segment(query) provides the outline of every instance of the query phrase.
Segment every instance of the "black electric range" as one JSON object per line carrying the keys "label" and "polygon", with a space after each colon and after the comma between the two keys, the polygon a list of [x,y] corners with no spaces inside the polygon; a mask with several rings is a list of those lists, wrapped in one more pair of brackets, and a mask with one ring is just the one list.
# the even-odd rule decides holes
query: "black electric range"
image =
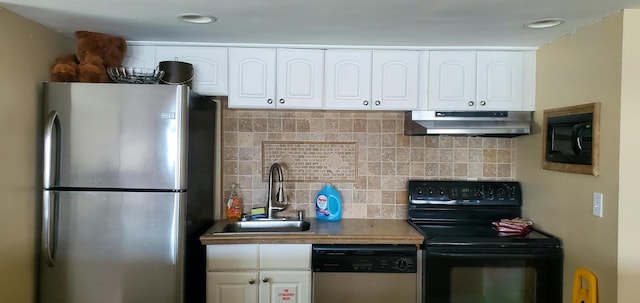
{"label": "black electric range", "polygon": [[531,302],[560,303],[562,299],[562,270],[563,256],[561,239],[534,227],[524,234],[506,235],[497,231],[492,223],[504,219],[511,219],[522,216],[522,190],[519,182],[481,181],[446,181],[410,180],[408,186],[409,195],[408,222],[425,236],[424,247],[424,301],[429,303],[486,302]]}
{"label": "black electric range", "polygon": [[430,245],[447,243],[492,244],[502,245],[524,243],[542,245],[559,246],[561,242],[557,238],[534,228],[528,234],[504,236],[495,229],[492,222],[504,219],[510,219],[521,217],[522,195],[520,184],[516,182],[472,181],[419,181],[411,180],[409,184],[409,222],[422,232],[426,239],[425,244]]}

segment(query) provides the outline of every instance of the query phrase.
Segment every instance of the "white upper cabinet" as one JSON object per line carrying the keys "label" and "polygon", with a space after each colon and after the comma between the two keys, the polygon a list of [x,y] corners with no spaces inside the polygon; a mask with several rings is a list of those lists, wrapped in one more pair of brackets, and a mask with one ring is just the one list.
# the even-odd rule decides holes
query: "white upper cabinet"
{"label": "white upper cabinet", "polygon": [[534,104],[534,74],[535,65],[533,52],[517,51],[431,51],[428,72],[429,81],[428,90],[428,110],[533,110]]}
{"label": "white upper cabinet", "polygon": [[478,52],[477,99],[482,107],[482,101],[486,100],[486,109],[491,110],[499,110],[503,109],[512,110],[534,110],[535,82],[535,54],[530,52],[500,51],[484,52]]}
{"label": "white upper cabinet", "polygon": [[236,108],[273,108],[275,105],[275,73],[276,49],[246,48],[229,48],[229,107]]}
{"label": "white upper cabinet", "polygon": [[[475,109],[476,90],[475,88],[476,78],[476,52],[454,51],[432,51],[430,54],[429,71],[429,88],[428,109],[433,110],[444,109],[467,110],[471,110]],[[473,105],[466,104],[471,101]]]}
{"label": "white upper cabinet", "polygon": [[229,108],[270,108],[305,109],[322,108],[324,50],[302,49],[280,49],[256,48],[229,48]]}
{"label": "white upper cabinet", "polygon": [[126,67],[143,68],[154,69],[158,66],[155,57],[155,46],[137,45],[128,45],[126,52],[121,65]]}
{"label": "white upper cabinet", "polygon": [[325,106],[329,109],[371,109],[371,68],[372,52],[367,50],[326,50],[325,55]]}
{"label": "white upper cabinet", "polygon": [[358,50],[326,50],[325,55],[325,108],[330,109],[359,110],[373,109],[382,110],[410,110],[417,108],[418,98],[418,75],[419,53],[414,51],[380,51]]}
{"label": "white upper cabinet", "polygon": [[299,109],[318,109],[323,107],[324,60],[324,51],[317,49],[277,49],[277,65],[276,90],[277,102],[276,107],[282,108]]}
{"label": "white upper cabinet", "polygon": [[419,55],[419,70],[418,74],[419,78],[418,85],[418,110],[428,110],[429,86],[429,71],[430,51],[421,51]]}
{"label": "white upper cabinet", "polygon": [[176,60],[192,64],[194,69],[193,82],[193,90],[203,95],[223,96],[228,94],[227,86],[227,48],[223,47],[207,47],[160,46],[156,46],[156,62]]}
{"label": "white upper cabinet", "polygon": [[377,109],[394,110],[392,109],[405,110],[416,109],[418,104],[419,66],[419,52],[415,51],[373,51],[372,79],[371,84],[373,105],[372,109]]}

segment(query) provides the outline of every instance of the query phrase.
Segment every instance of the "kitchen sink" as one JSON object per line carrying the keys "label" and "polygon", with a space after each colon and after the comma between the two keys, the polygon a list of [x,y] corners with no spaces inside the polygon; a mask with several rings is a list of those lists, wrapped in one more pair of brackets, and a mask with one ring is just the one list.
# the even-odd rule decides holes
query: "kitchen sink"
{"label": "kitchen sink", "polygon": [[264,232],[302,232],[310,229],[310,224],[308,221],[300,220],[253,220],[249,221],[239,221],[226,224],[220,232],[223,233],[241,233]]}

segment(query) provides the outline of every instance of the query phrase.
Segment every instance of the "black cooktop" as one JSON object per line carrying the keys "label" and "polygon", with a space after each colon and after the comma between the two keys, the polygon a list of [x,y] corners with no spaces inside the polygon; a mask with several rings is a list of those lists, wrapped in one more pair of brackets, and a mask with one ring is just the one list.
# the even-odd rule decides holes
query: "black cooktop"
{"label": "black cooktop", "polygon": [[561,245],[559,239],[542,231],[532,228],[528,233],[520,235],[502,234],[495,230],[492,223],[501,219],[511,219],[521,216],[522,194],[520,184],[516,182],[484,181],[446,181],[412,180],[409,184],[409,222],[425,236],[425,246],[455,245],[460,246],[487,246],[496,247],[507,246],[512,247],[523,246],[556,247]]}
{"label": "black cooktop", "polygon": [[436,245],[485,245],[498,246],[503,245],[516,246],[520,244],[529,246],[534,245],[546,247],[555,247],[560,245],[560,241],[555,237],[542,231],[535,229],[531,229],[528,233],[520,235],[502,234],[489,225],[438,225],[418,224],[412,223],[416,229],[420,231],[425,237],[425,245],[429,246]]}

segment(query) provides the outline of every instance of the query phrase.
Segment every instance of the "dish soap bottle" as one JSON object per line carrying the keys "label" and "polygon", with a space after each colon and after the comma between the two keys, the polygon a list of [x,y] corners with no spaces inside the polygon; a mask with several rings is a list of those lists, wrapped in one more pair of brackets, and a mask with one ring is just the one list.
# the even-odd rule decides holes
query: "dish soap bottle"
{"label": "dish soap bottle", "polygon": [[315,202],[316,214],[316,219],[326,221],[337,221],[341,220],[342,212],[342,202],[340,194],[338,190],[329,183],[328,183],[317,193]]}
{"label": "dish soap bottle", "polygon": [[237,186],[234,182],[231,186],[231,193],[226,206],[226,216],[227,220],[232,221],[237,221],[241,219],[242,215],[242,208],[241,201],[237,195],[236,188]]}

